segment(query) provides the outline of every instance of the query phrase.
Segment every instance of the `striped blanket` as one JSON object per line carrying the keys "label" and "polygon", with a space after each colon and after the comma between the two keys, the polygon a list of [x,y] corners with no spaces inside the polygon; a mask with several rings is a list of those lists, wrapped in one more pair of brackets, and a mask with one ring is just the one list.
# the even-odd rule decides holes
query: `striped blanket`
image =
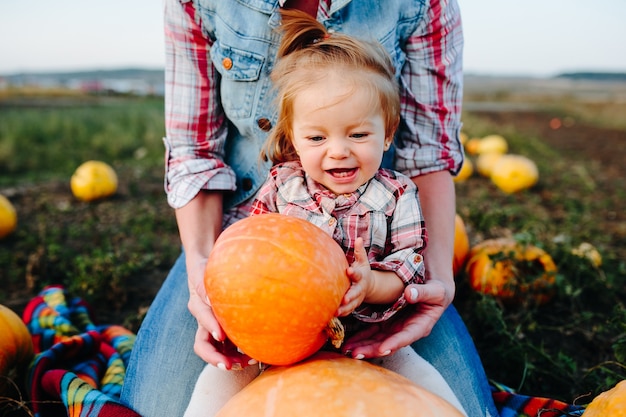
{"label": "striped blanket", "polygon": [[[51,286],[46,288],[26,306],[23,318],[33,338],[36,356],[29,373],[28,385],[33,414],[37,417],[140,417],[118,401],[135,335],[123,327],[116,325],[95,325],[89,305],[79,298],[70,298],[63,287]],[[492,384],[493,397],[501,417],[548,417],[581,416],[584,408],[547,398],[525,396],[516,393],[503,385]]]}

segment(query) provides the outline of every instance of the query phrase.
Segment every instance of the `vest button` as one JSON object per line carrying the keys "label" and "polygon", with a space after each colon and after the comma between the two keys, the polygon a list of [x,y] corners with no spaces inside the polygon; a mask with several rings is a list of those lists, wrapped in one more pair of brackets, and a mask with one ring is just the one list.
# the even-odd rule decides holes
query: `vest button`
{"label": "vest button", "polygon": [[272,129],[272,125],[269,119],[265,118],[261,118],[257,120],[257,124],[260,129],[266,132],[267,132]]}
{"label": "vest button", "polygon": [[244,191],[249,191],[252,189],[253,183],[251,179],[249,178],[244,178],[242,181],[242,187]]}
{"label": "vest button", "polygon": [[233,64],[233,62],[231,58],[225,57],[227,58],[223,58],[222,63],[224,69],[229,70],[232,68]]}

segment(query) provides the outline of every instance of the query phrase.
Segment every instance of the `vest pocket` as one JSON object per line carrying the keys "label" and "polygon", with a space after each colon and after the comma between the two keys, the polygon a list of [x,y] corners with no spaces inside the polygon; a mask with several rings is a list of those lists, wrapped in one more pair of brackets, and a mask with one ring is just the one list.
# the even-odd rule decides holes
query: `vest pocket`
{"label": "vest pocket", "polygon": [[211,59],[214,66],[221,76],[221,91],[222,104],[228,118],[232,120],[250,117],[252,111],[257,85],[256,81],[259,79],[265,58],[261,55],[235,48],[226,46],[216,42],[211,49]]}

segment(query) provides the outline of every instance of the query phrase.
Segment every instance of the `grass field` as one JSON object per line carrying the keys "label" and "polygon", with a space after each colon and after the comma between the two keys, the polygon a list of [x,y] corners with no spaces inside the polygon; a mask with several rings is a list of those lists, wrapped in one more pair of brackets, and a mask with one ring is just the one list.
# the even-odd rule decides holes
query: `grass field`
{"label": "grass field", "polygon": [[[582,403],[626,377],[626,192],[623,162],[626,156],[626,126],[616,121],[616,114],[626,115],[626,103],[614,95],[573,95],[529,96],[526,88],[523,95],[500,88],[468,93],[463,129],[470,137],[498,133],[508,139],[511,152],[524,154],[537,162],[541,181],[532,189],[512,196],[502,193],[485,178],[475,175],[457,186],[457,208],[466,223],[472,245],[490,237],[513,236],[546,249],[558,264],[557,293],[551,302],[539,308],[528,303],[511,307],[470,290],[463,273],[457,278],[458,290],[455,302],[476,342],[489,377],[527,394],[554,397],[565,401]],[[17,231],[0,242],[0,302],[18,311],[46,284],[63,284],[74,294],[85,298],[94,306],[101,321],[120,323],[136,331],[152,298],[180,250],[172,209],[167,206],[162,188],[163,104],[160,98],[86,96],[60,92],[53,94],[31,91],[0,95],[0,193],[8,197],[17,208],[19,223]],[[72,198],[68,180],[78,164],[91,158],[111,163],[120,177],[120,190],[114,197],[94,203],[82,203]],[[582,241],[592,243],[604,257],[601,267],[594,267],[585,259],[570,254]],[[568,122],[556,129],[549,127],[554,118]]]}

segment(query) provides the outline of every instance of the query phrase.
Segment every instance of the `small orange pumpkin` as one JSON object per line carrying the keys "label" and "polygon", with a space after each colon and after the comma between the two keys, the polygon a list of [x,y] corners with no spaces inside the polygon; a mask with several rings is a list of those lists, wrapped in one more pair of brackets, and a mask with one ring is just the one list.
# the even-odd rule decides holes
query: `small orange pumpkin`
{"label": "small orange pumpkin", "polygon": [[330,333],[328,326],[335,323],[335,314],[350,284],[346,274],[348,264],[343,250],[331,237],[320,228],[304,220],[293,217],[273,213],[254,216],[238,221],[223,232],[216,241],[207,263],[205,271],[205,287],[216,318],[231,341],[241,350],[251,357],[263,363],[285,365],[304,359],[319,350],[327,340]]}
{"label": "small orange pumpkin", "polygon": [[553,295],[557,268],[551,256],[542,249],[533,245],[519,243],[513,239],[505,238],[498,239],[488,239],[476,245],[471,249],[466,267],[470,286],[475,290],[498,298],[504,301],[518,303],[524,300],[530,300],[537,304],[543,304],[550,300]]}
{"label": "small orange pumpkin", "polygon": [[19,384],[19,378],[23,377],[22,373],[33,357],[33,346],[31,336],[26,326],[20,317],[13,311],[6,306],[0,305],[0,396],[7,395],[7,391],[9,386],[9,380]]}
{"label": "small orange pumpkin", "polygon": [[332,352],[320,352],[305,361],[294,365],[283,367],[272,367],[263,373],[228,401],[218,413],[216,417],[259,417],[271,415],[273,417],[349,417],[353,416],[374,417],[432,417],[458,417],[462,415],[456,408],[440,397],[427,391],[399,374],[367,362],[345,357]]}
{"label": "small orange pumpkin", "polygon": [[592,400],[583,413],[583,417],[626,417],[626,380],[623,380],[607,391],[601,393]]}
{"label": "small orange pumpkin", "polygon": [[453,272],[455,277],[462,270],[469,254],[470,246],[469,238],[467,232],[464,222],[460,215],[456,214],[455,219],[454,253],[453,264]]}

